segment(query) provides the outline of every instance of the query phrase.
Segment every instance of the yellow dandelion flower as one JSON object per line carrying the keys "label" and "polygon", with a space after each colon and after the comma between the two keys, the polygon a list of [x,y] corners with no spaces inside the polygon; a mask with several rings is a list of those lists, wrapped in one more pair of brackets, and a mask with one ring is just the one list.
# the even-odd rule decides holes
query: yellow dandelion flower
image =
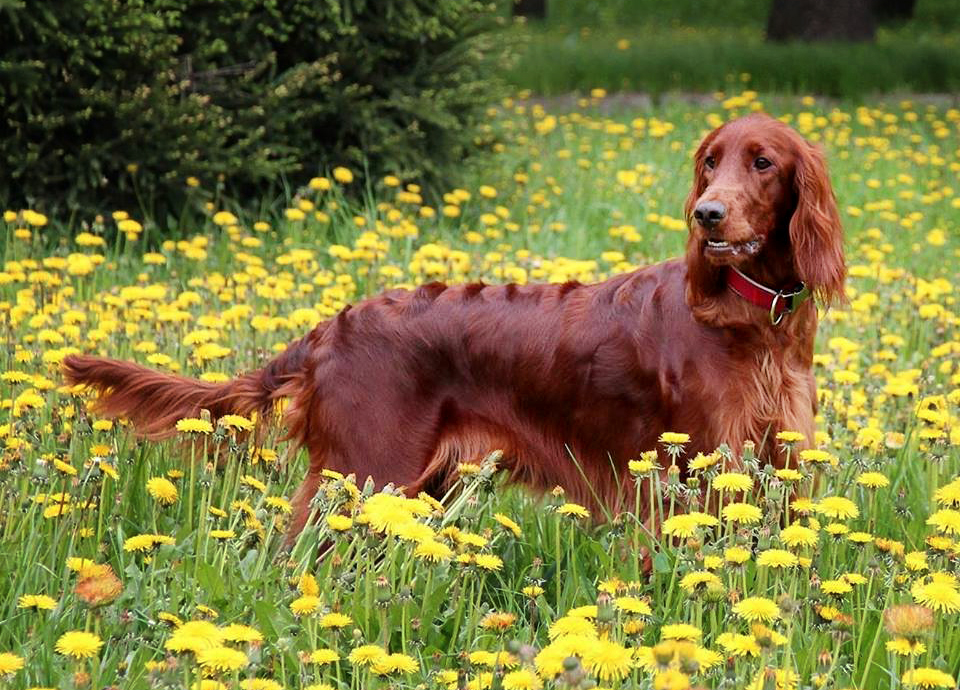
{"label": "yellow dandelion flower", "polygon": [[8,652],[0,653],[0,677],[5,676],[9,676],[23,668],[25,664],[24,658],[18,655]]}
{"label": "yellow dandelion flower", "polygon": [[761,622],[768,622],[776,619],[780,617],[780,609],[774,601],[764,597],[755,596],[744,598],[733,606],[733,613],[750,622],[760,621]]}
{"label": "yellow dandelion flower", "polygon": [[712,482],[712,489],[718,490],[738,492],[749,491],[753,485],[753,479],[749,475],[735,472],[728,472],[717,475]]}
{"label": "yellow dandelion flower", "polygon": [[311,663],[318,665],[326,665],[338,661],[340,657],[338,653],[331,649],[317,649],[310,653],[309,658]]}
{"label": "yellow dandelion flower", "polygon": [[215,672],[223,672],[236,671],[245,667],[249,662],[247,655],[242,651],[226,647],[217,646],[202,650],[196,653],[196,658],[198,663],[204,671]]}
{"label": "yellow dandelion flower", "polygon": [[590,515],[589,511],[583,506],[573,503],[565,503],[556,509],[557,514],[568,515],[579,518],[588,518]]}
{"label": "yellow dandelion flower", "polygon": [[748,524],[754,524],[760,521],[763,515],[760,508],[751,504],[745,503],[732,503],[725,506],[722,511],[723,518],[729,522]]}
{"label": "yellow dandelion flower", "polygon": [[192,418],[184,418],[176,422],[176,430],[185,433],[201,433],[208,434],[213,432],[213,427],[210,422],[202,419]]}
{"label": "yellow dandelion flower", "polygon": [[178,495],[177,489],[174,484],[164,477],[153,477],[147,481],[146,487],[149,495],[163,505],[171,505],[177,501]]}
{"label": "yellow dandelion flower", "polygon": [[758,554],[756,561],[758,566],[762,567],[777,568],[790,568],[798,565],[798,557],[789,551],[778,549],[769,549]]}
{"label": "yellow dandelion flower", "polygon": [[96,655],[104,643],[98,636],[92,633],[83,631],[72,631],[64,634],[58,639],[55,645],[56,651],[62,655],[71,657],[75,659],[81,659],[90,658]]}

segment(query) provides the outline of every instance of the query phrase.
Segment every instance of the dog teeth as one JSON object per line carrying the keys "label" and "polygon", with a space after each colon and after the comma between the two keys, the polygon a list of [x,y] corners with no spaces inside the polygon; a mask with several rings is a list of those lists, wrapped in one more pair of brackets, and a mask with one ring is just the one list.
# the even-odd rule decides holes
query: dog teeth
{"label": "dog teeth", "polygon": [[707,242],[709,246],[714,247],[720,248],[721,247],[725,247],[729,246],[729,243],[725,241],[709,240]]}

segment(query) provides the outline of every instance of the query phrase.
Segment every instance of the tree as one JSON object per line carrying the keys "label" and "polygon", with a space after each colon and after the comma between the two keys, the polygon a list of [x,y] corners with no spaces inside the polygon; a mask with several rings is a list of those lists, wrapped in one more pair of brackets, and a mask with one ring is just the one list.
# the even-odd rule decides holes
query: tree
{"label": "tree", "polygon": [[773,0],[767,23],[767,39],[771,41],[803,41],[807,42],[826,41],[845,41],[849,42],[872,41],[875,35],[876,21],[874,10],[875,0]]}

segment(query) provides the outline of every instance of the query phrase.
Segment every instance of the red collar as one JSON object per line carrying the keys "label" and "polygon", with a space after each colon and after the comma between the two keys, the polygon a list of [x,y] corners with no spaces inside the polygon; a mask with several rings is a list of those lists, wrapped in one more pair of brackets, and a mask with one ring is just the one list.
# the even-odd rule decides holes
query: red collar
{"label": "red collar", "polygon": [[788,291],[771,289],[751,279],[736,268],[730,267],[726,274],[728,287],[735,293],[746,300],[769,311],[771,322],[775,325],[780,323],[786,314],[792,313],[812,292],[801,282],[794,288]]}

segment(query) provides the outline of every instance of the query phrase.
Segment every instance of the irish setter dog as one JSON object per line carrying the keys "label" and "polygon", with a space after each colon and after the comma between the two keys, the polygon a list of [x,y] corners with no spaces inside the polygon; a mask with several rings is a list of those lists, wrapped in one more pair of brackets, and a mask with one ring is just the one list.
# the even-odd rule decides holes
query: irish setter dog
{"label": "irish setter dog", "polygon": [[303,529],[324,468],[405,487],[408,494],[442,492],[456,477],[458,463],[478,459],[496,448],[504,451],[502,463],[512,479],[541,490],[563,485],[571,499],[595,508],[600,501],[617,511],[633,495],[625,464],[641,452],[655,448],[662,431],[687,432],[687,453],[712,451],[724,442],[737,452],[748,439],[758,444],[758,452],[776,463],[776,432],[798,430],[812,443],[816,402],[812,359],[818,312],[810,293],[825,303],[842,300],[845,271],[841,224],[822,153],[786,125],[759,113],[726,124],[705,136],[696,153],[693,187],[685,204],[689,230],[685,256],[592,284],[487,285],[480,283],[450,286],[434,282],[410,291],[395,289],[363,301],[319,325],[262,368],[220,385],[157,372],[136,364],[88,356],[71,356],[63,363],[67,380],[100,389],[97,409],[105,415],[129,417],[139,434],[153,440],[173,435],[176,420],[208,410],[214,418],[229,413],[271,415],[277,399],[292,398],[284,416],[290,438],[307,448],[311,466],[295,497],[290,537]]}

